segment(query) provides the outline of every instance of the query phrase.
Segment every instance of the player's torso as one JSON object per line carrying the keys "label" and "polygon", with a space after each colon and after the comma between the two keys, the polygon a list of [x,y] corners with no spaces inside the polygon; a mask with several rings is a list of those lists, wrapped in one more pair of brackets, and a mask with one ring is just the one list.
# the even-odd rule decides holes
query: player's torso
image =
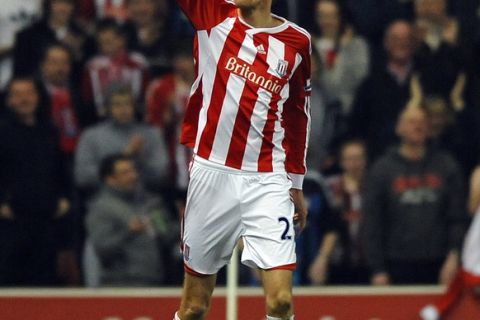
{"label": "player's torso", "polygon": [[201,73],[203,104],[199,122],[199,129],[195,151],[201,156],[239,169],[263,171],[260,164],[262,153],[277,153],[276,161],[280,166],[283,161],[284,152],[282,147],[283,131],[281,120],[284,104],[289,95],[289,80],[301,61],[301,56],[294,44],[294,32],[286,21],[276,28],[262,29],[253,29],[236,17],[231,17],[210,30],[198,32],[198,66]]}

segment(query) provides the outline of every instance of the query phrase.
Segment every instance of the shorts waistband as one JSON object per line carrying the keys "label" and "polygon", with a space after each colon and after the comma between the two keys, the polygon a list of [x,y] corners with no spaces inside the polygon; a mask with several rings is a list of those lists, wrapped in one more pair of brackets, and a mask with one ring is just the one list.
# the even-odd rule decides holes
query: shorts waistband
{"label": "shorts waistband", "polygon": [[210,160],[205,159],[194,154],[193,159],[193,164],[208,169],[213,170],[230,174],[245,175],[264,175],[281,174],[285,172],[268,172],[248,171],[234,168],[223,165]]}

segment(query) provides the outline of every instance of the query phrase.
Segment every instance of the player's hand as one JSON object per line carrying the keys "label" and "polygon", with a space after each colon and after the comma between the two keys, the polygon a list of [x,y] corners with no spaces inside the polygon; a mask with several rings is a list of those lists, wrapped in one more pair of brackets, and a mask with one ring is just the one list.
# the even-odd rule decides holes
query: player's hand
{"label": "player's hand", "polygon": [[302,190],[296,189],[291,189],[290,192],[291,199],[294,204],[295,211],[293,221],[295,225],[298,236],[302,232],[306,225],[308,210],[307,212],[304,196]]}

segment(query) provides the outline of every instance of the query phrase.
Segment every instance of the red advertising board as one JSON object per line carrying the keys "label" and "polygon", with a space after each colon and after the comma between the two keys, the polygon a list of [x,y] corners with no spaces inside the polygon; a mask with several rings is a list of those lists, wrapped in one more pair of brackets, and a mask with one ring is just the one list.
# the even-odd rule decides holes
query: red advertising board
{"label": "red advertising board", "polygon": [[[171,320],[179,302],[180,290],[120,290],[8,290],[0,291],[0,319],[6,320]],[[419,309],[424,305],[435,300],[442,289],[436,288],[399,288],[381,289],[338,288],[334,289],[296,289],[295,299],[296,319],[307,320],[416,320]],[[260,290],[254,289],[243,289],[239,291],[238,320],[264,320],[264,305]],[[480,301],[466,295],[445,320],[480,320]],[[215,295],[208,320],[225,320],[225,291],[220,289]]]}

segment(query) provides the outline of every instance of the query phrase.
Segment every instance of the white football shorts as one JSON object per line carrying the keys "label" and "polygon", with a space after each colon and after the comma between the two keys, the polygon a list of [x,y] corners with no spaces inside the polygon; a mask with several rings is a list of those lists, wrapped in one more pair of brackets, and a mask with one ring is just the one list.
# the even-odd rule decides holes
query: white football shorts
{"label": "white football shorts", "polygon": [[183,250],[185,271],[198,276],[215,274],[230,261],[233,249],[239,239],[243,239],[244,247],[241,259],[242,263],[253,268],[294,270],[296,265],[295,244],[295,234],[293,222],[294,205],[290,197],[291,182],[286,173],[276,172],[263,173],[242,171],[227,167],[196,157],[191,167],[186,209],[183,221]]}

